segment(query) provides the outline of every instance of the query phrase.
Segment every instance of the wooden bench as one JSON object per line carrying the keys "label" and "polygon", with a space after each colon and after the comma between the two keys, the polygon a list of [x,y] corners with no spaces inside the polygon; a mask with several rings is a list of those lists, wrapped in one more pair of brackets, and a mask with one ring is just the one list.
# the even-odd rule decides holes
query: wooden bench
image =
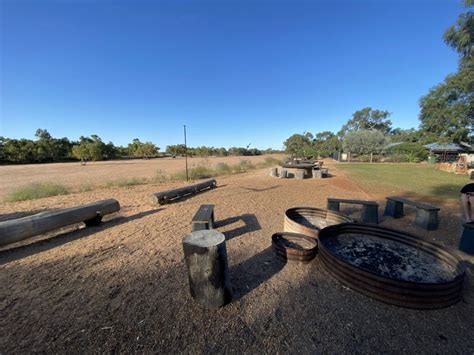
{"label": "wooden bench", "polygon": [[192,220],[192,231],[206,230],[213,229],[214,223],[214,205],[201,205],[200,207],[194,216]]}
{"label": "wooden bench", "polygon": [[415,206],[417,211],[416,215],[415,224],[424,229],[429,230],[433,230],[437,229],[438,225],[438,211],[441,209],[432,205],[426,204],[395,196],[390,196],[392,197],[387,197],[387,201],[384,213],[384,215],[390,216],[394,218],[400,218],[404,216],[404,204]]}
{"label": "wooden bench", "polygon": [[378,207],[379,207],[378,203],[374,201],[360,200],[345,199],[333,198],[327,198],[327,209],[334,211],[340,211],[340,203],[351,204],[358,204],[362,205],[362,209],[361,220],[362,223],[371,223],[378,224]]}

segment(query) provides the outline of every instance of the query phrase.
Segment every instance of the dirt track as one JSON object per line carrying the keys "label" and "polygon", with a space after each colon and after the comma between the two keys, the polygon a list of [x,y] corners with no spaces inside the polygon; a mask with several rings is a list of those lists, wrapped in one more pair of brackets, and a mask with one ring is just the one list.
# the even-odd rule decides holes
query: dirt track
{"label": "dirt track", "polygon": [[[0,205],[0,217],[6,219],[22,211],[38,211],[51,208],[71,206],[104,198],[117,198],[122,206],[121,212],[96,228],[73,227],[0,250],[0,353],[9,353],[33,351],[56,352],[150,351],[165,352],[233,352],[237,353],[286,352],[382,352],[465,353],[474,352],[474,297],[473,258],[467,258],[470,264],[463,301],[446,309],[431,311],[410,310],[387,305],[366,297],[343,286],[327,274],[317,258],[308,265],[284,264],[276,260],[270,248],[270,235],[283,229],[283,213],[286,208],[297,206],[325,207],[327,197],[374,198],[384,207],[383,195],[370,195],[332,167],[335,177],[322,180],[281,180],[269,177],[266,169],[218,179],[219,188],[177,203],[160,207],[150,206],[148,197],[149,193],[181,184],[147,185],[118,189],[105,189],[26,202]],[[226,234],[231,278],[234,289],[234,301],[222,309],[210,311],[197,306],[189,296],[186,271],[182,258],[181,239],[190,229],[190,219],[202,203],[215,203],[217,228]],[[440,230],[426,233],[412,226],[414,212],[400,220],[382,219],[382,224],[410,231],[453,247],[457,245],[460,232],[460,211],[454,202],[437,201],[442,208]],[[355,210],[345,209],[349,213],[358,218]]]}

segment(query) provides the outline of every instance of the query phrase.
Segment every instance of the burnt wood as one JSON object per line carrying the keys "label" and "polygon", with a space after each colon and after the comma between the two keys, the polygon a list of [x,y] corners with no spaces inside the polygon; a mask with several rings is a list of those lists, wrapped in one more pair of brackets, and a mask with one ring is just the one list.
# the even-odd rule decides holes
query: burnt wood
{"label": "burnt wood", "polygon": [[205,230],[213,229],[214,225],[214,205],[210,204],[206,205],[201,205],[200,207],[194,216],[192,220],[192,231]]}
{"label": "burnt wood", "polygon": [[225,241],[225,236],[221,233],[215,230],[202,230],[191,233],[184,237],[182,242],[185,260],[188,272],[189,285],[192,298],[198,303],[209,308],[218,308],[230,302],[232,297],[231,288],[228,272],[228,265]]}
{"label": "burnt wood", "polygon": [[22,218],[0,222],[0,246],[5,245],[26,239],[38,235],[42,234],[70,225],[83,222],[89,227],[99,225],[104,215],[116,212],[120,210],[120,206],[118,201],[114,199],[108,199],[76,207],[59,209],[40,213]]}
{"label": "burnt wood", "polygon": [[211,179],[203,182],[165,191],[154,193],[151,196],[153,203],[162,205],[170,202],[174,200],[179,199],[185,196],[196,194],[201,192],[209,190],[216,187],[217,183],[215,179]]}

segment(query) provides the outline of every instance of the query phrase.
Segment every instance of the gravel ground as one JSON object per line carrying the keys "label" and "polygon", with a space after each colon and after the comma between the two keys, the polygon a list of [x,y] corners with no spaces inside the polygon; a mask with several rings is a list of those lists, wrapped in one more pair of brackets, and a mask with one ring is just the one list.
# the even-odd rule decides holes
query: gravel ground
{"label": "gravel ground", "polygon": [[[333,177],[321,180],[280,180],[269,176],[266,170],[220,178],[216,189],[170,205],[152,206],[149,202],[149,193],[183,184],[144,185],[126,188],[104,189],[58,197],[0,205],[0,218],[4,219],[53,208],[72,206],[107,198],[118,198],[122,207],[120,213],[108,217],[99,227],[87,228],[77,225],[0,249],[0,353],[47,352],[83,353],[88,352],[230,352],[234,353],[291,352],[305,353],[324,352],[385,352],[474,353],[474,258],[462,254],[469,266],[462,302],[445,309],[430,311],[411,310],[383,304],[342,286],[325,271],[317,258],[307,264],[284,263],[275,258],[270,247],[272,233],[282,230],[284,209],[297,206],[325,207],[327,196],[376,200],[384,207],[384,196],[371,194],[332,166]],[[200,308],[190,297],[181,244],[182,237],[190,231],[191,218],[200,205],[205,203],[214,203],[218,230],[226,234],[231,280],[234,290],[234,301],[217,311]],[[414,211],[407,209],[408,216],[397,220],[380,217],[382,225],[403,229],[451,247],[457,247],[461,230],[461,215],[457,201],[435,201],[441,208],[441,227],[435,232],[426,232],[414,226]],[[359,210],[346,208],[342,210],[357,219]]]}

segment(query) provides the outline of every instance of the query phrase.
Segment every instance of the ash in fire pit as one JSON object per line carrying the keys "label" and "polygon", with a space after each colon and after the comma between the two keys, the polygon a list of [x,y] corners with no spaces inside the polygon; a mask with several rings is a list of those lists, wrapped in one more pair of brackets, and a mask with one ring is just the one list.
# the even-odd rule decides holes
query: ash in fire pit
{"label": "ash in fire pit", "polygon": [[355,266],[365,270],[382,276],[400,280],[424,283],[438,283],[451,281],[456,276],[457,272],[454,268],[438,259],[426,252],[391,240],[378,237],[373,235],[355,234],[343,234],[328,239],[326,245],[329,250],[340,258]]}

